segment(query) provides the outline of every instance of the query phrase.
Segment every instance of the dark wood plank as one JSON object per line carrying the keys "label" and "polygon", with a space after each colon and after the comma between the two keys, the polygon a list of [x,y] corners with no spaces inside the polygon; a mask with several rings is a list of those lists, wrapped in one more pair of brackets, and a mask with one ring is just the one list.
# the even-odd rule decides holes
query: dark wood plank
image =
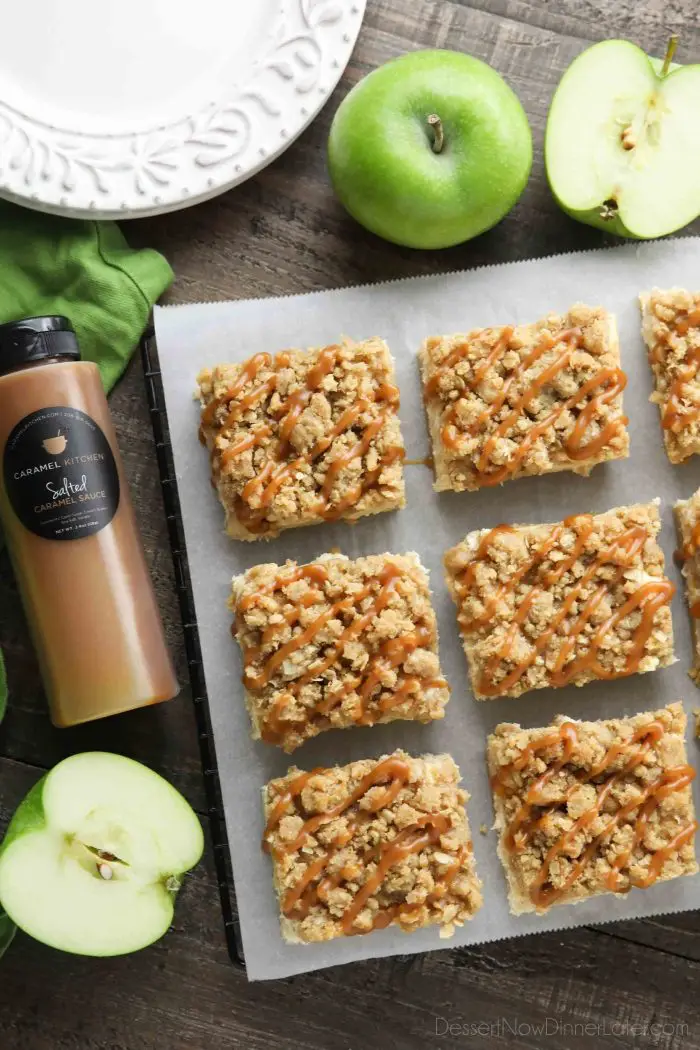
{"label": "dark wood plank", "polygon": [[559,0],[555,4],[547,0],[456,0],[465,6],[486,11],[503,19],[541,28],[563,36],[571,36],[586,42],[614,37],[622,37],[633,40],[652,54],[660,55],[664,52],[668,35],[673,32],[680,34],[682,48],[686,48],[687,54],[679,53],[679,62],[697,61],[697,46],[700,33],[696,10],[684,0],[661,4],[654,0]]}
{"label": "dark wood plank", "polygon": [[[3,1050],[190,1050],[211,1045],[219,1050],[413,1050],[435,1045],[450,1050],[488,1050],[501,1044],[524,1050],[601,1046],[605,1033],[618,1035],[609,1045],[700,1049],[700,1009],[692,996],[700,978],[700,964],[584,929],[560,936],[530,937],[471,949],[354,965],[269,984],[248,984],[244,973],[229,964],[221,933],[210,851],[203,863],[186,883],[173,932],[156,946],[129,958],[99,961],[61,955],[20,935],[0,966],[0,1027]],[[0,825],[37,777],[20,764],[0,758]],[[572,1025],[586,1025],[590,1034],[572,1039]],[[632,1037],[630,1025],[640,1026],[638,1038]]]}
{"label": "dark wood plank", "polygon": [[[700,33],[692,0],[504,0],[444,1],[369,0],[366,22],[350,66],[325,111],[283,157],[242,187],[196,209],[131,225],[127,230],[133,242],[158,247],[169,257],[179,275],[169,301],[180,302],[305,291],[482,265],[609,244],[613,239],[574,223],[558,210],[546,186],[540,151],[549,100],[565,67],[587,43],[612,35],[627,35],[659,54],[669,29],[682,30],[681,60],[700,60]],[[132,958],[103,962],[65,957],[20,937],[0,967],[0,1043],[9,1050],[176,1050],[207,1046],[253,1050],[421,1050],[425,1046],[541,1048],[619,1046],[700,1047],[700,1008],[693,993],[700,976],[700,916],[684,915],[505,942],[479,948],[353,966],[268,985],[252,985],[229,964],[224,944],[210,852],[188,882],[173,933],[157,946]],[[421,253],[386,245],[354,224],[335,201],[325,173],[324,145],[334,108],[352,84],[376,65],[405,50],[429,46],[464,49],[493,64],[518,91],[532,123],[537,155],[531,181],[520,203],[498,228],[466,245],[443,252]],[[130,754],[166,774],[201,811],[205,807],[188,689],[175,703],[75,731],[53,731],[48,722],[34,659],[6,560],[0,561],[0,638],[7,653],[12,695],[9,715],[0,735],[0,832],[11,811],[42,770],[72,751],[100,746]],[[111,400],[147,550],[169,636],[183,680],[185,664],[139,362],[134,362]],[[443,1034],[439,1017],[460,1025],[483,1023],[488,1029]],[[574,1036],[562,1023],[602,1026]],[[614,1023],[646,1025],[646,1034],[613,1027]],[[687,1030],[649,1030],[651,1024],[687,1025]],[[551,1018],[548,1037],[531,1026],[545,1024]]]}
{"label": "dark wood plank", "polygon": [[[290,150],[257,177],[230,193],[180,215],[138,222],[133,233],[142,244],[156,244],[168,254],[179,276],[170,299],[187,302],[227,297],[246,297],[305,291],[475,266],[618,243],[616,239],[574,222],[560,211],[547,188],[542,161],[542,143],[549,101],[564,69],[586,44],[607,35],[605,20],[587,22],[556,15],[559,3],[524,3],[513,0],[477,0],[478,11],[472,3],[423,2],[406,5],[395,0],[375,0],[369,4],[365,23],[351,65],[326,108]],[[419,252],[390,245],[369,234],[347,217],[333,195],[325,170],[325,142],[334,110],[351,85],[377,65],[402,52],[424,46],[444,46],[465,50],[493,64],[508,80],[522,99],[533,129],[535,156],[532,178],[520,202],[497,228],[469,243],[445,251]],[[700,57],[700,29],[693,29],[684,40],[687,58]],[[640,23],[636,37],[650,47],[654,34]],[[700,231],[698,222],[688,232]]]}

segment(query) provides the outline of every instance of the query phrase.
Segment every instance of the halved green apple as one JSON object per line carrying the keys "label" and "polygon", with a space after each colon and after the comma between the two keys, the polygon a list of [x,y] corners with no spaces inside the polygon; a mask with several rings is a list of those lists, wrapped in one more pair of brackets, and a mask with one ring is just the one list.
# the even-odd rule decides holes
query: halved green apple
{"label": "halved green apple", "polygon": [[700,65],[680,66],[671,63],[676,41],[673,37],[663,62],[649,57],[630,41],[610,40],[593,45],[578,56],[565,72],[550,106],[545,139],[545,161],[550,186],[560,206],[577,220],[622,236],[647,239],[668,234],[688,224],[700,214]]}
{"label": "halved green apple", "polygon": [[39,941],[62,950],[82,955],[111,956],[136,951],[161,938],[172,922],[175,898],[185,873],[199,861],[203,851],[203,832],[198,818],[184,798],[162,777],[135,761],[111,753],[91,752],[65,758],[35,786],[14,815],[0,850],[0,903],[17,926]]}

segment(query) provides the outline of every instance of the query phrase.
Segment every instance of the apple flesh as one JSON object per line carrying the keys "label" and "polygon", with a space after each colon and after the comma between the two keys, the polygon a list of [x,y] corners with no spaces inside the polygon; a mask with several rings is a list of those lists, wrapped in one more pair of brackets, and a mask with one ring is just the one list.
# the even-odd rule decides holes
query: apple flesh
{"label": "apple flesh", "polygon": [[548,117],[545,140],[545,161],[550,186],[560,206],[575,219],[621,236],[646,239],[662,236],[680,229],[700,215],[700,65],[678,66],[671,63],[675,42],[671,41],[665,62],[648,57],[639,47],[625,40],[610,40],[588,47],[567,69],[556,91]]}
{"label": "apple flesh", "polygon": [[335,113],[328,142],[328,167],[336,194],[349,213],[366,228],[389,241],[412,248],[435,249],[462,243],[495,225],[512,208],[526,186],[532,162],[532,138],[527,118],[517,96],[495,70],[474,57],[459,52],[428,50],[406,54],[373,71],[352,89]]}
{"label": "apple flesh", "polygon": [[175,898],[185,872],[198,863],[203,851],[203,834],[198,818],[184,798],[165,779],[135,761],[109,753],[93,752],[73,756],[60,763],[35,786],[14,815],[0,850],[0,901],[10,919],[32,937],[55,948],[80,955],[111,956],[137,951],[163,936],[172,922]]}

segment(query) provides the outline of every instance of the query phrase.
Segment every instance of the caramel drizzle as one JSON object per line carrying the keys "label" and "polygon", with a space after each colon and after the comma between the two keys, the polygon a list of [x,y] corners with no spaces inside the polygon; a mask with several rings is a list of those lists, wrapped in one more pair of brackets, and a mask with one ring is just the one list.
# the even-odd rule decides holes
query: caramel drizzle
{"label": "caramel drizzle", "polygon": [[[580,786],[594,781],[605,773],[617,758],[626,759],[621,769],[596,785],[596,800],[549,849],[529,888],[531,901],[539,908],[545,908],[556,902],[574,886],[600,847],[622,821],[638,810],[631,847],[614,857],[605,883],[608,890],[618,893],[624,869],[629,867],[634,851],[641,843],[650,817],[662,800],[674,792],[685,789],[695,777],[695,770],[687,764],[664,771],[653,783],[644,785],[639,794],[619,807],[573,865],[566,880],[556,888],[549,882],[552,864],[571,846],[577,835],[587,830],[601,815],[615,785],[641,762],[666,732],[660,720],[654,720],[636,731],[630,740],[612,744],[599,763],[588,771],[579,770],[561,802],[547,803],[544,791],[547,785],[569,762],[578,743],[577,726],[566,721],[557,729],[526,745],[516,760],[500,769],[492,778],[493,792],[506,799],[518,793],[522,772],[535,755],[561,744],[562,756],[529,786],[521,805],[505,831],[504,842],[509,852],[522,852],[537,831],[546,827],[552,813],[565,806]],[[646,875],[634,881],[630,875],[630,885],[647,888],[658,879],[667,860],[695,835],[698,825],[695,819],[679,831],[665,846],[653,852]]]}
{"label": "caramel drizzle", "polygon": [[204,426],[212,424],[220,406],[229,402],[235,402],[224,424],[224,428],[230,427],[243,412],[252,407],[275,388],[276,376],[271,377],[267,382],[243,395],[243,390],[263,368],[269,368],[272,364],[272,357],[266,353],[260,353],[255,355],[243,364],[241,371],[235,383],[220,397],[214,399],[202,409],[200,435]]}
{"label": "caramel drizzle", "polygon": [[[361,426],[362,430],[356,442],[345,453],[335,456],[328,464],[315,514],[329,521],[341,516],[377,485],[383,470],[405,455],[402,446],[386,448],[375,468],[365,472],[360,481],[340,500],[333,501],[333,490],[340,476],[356,459],[364,457],[389,417],[399,406],[398,387],[388,383],[379,383],[371,398],[359,399],[342,413],[334,426],[305,453],[296,455],[291,444],[292,433],[313,394],[321,387],[324,378],[333,371],[341,351],[340,346],[330,346],[321,351],[317,362],[307,373],[304,386],[286,398],[275,414],[280,425],[277,440],[260,472],[245,485],[235,501],[234,511],[239,520],[250,533],[263,532],[267,529],[266,514],[280,489],[291,480],[299,469],[314,463],[325,454],[339,436]],[[204,440],[204,427],[212,424],[221,405],[228,405],[228,414],[220,429],[223,435],[237,423],[244,412],[272,394],[277,384],[277,372],[290,363],[290,352],[280,352],[274,359],[267,353],[258,353],[245,362],[235,384],[203,408],[201,417],[200,440]],[[272,426],[263,425],[224,451],[221,458],[224,466],[243,453],[259,445],[273,434]],[[364,426],[358,422],[372,404],[385,406],[373,420]],[[243,393],[255,380],[261,369],[275,369],[268,379]]]}
{"label": "caramel drizzle", "polygon": [[[342,654],[346,644],[361,635],[389,603],[404,571],[396,565],[390,564],[376,577],[371,579],[356,593],[332,603],[322,613],[269,656],[257,675],[249,667],[259,662],[264,649],[286,625],[293,627],[298,623],[303,609],[323,600],[322,591],[311,588],[295,606],[287,612],[281,624],[270,624],[262,633],[259,646],[247,646],[243,654],[245,685],[249,691],[263,691],[285,660],[307,644],[312,643],[327,622],[345,612],[359,612],[360,604],[371,595],[378,584],[379,590],[369,607],[352,621],[323,655],[319,657],[303,675],[291,682],[266,715],[260,736],[268,743],[280,743],[293,726],[308,724],[309,715],[297,720],[284,717],[289,700],[298,696],[303,687],[322,676]],[[359,725],[372,725],[388,711],[404,702],[411,693],[421,689],[448,688],[443,678],[430,679],[405,675],[370,709],[371,697],[381,685],[384,674],[401,666],[417,648],[431,646],[435,632],[420,624],[415,631],[383,642],[361,674],[348,678],[341,689],[325,696],[313,711],[314,719],[326,718],[351,692],[358,691],[358,704],[353,718]],[[244,612],[261,594],[271,593],[305,577],[321,585],[327,580],[327,571],[320,565],[305,565],[290,574],[280,574],[267,589],[254,592],[240,601],[239,608]]]}
{"label": "caramel drizzle", "polygon": [[[684,543],[682,547],[674,552],[674,559],[679,568],[687,561],[695,557],[700,547],[700,521],[695,524],[692,530],[689,539]],[[700,599],[689,604],[689,612],[692,619],[700,619]]]}
{"label": "caramel drizzle", "polygon": [[699,520],[693,528],[689,540],[685,543],[681,549],[676,552],[676,561],[681,564],[695,556],[700,546],[700,522]]}
{"label": "caramel drizzle", "polygon": [[[668,389],[668,397],[662,408],[662,427],[677,435],[700,417],[700,407],[683,408],[681,403],[684,396],[684,388],[686,384],[694,381],[700,368],[700,344],[690,348]],[[683,316],[675,323],[675,334],[670,328],[663,340],[659,340],[649,355],[651,362],[665,366],[665,351],[670,345],[670,337],[674,334],[681,336],[686,335],[690,328],[700,326],[700,309],[694,309]]]}
{"label": "caramel drizzle", "polygon": [[[458,618],[464,633],[486,625],[492,618],[500,601],[514,592],[518,583],[530,572],[540,575],[541,583],[535,583],[520,601],[502,644],[486,663],[478,683],[478,692],[484,696],[496,696],[511,689],[547,647],[561,627],[565,636],[550,676],[551,685],[564,686],[583,673],[603,680],[623,677],[636,673],[659,609],[669,603],[675,591],[674,585],[666,577],[645,582],[597,628],[587,642],[587,651],[577,658],[570,659],[584,630],[602,601],[620,581],[649,537],[643,526],[633,526],[620,535],[608,549],[599,553],[585,572],[569,589],[559,609],[531,644],[531,652],[503,678],[496,682],[496,675],[503,661],[509,658],[520,629],[536,600],[562,578],[581,555],[594,526],[591,514],[571,517],[551,530],[542,544],[512,576],[497,588],[479,616],[471,619],[460,613]],[[607,670],[596,657],[607,634],[636,609],[641,610],[641,619],[633,635],[631,648],[622,671]],[[454,585],[458,596],[463,603],[474,586],[478,564],[486,559],[489,546],[499,533],[517,531],[508,525],[500,525],[488,532],[481,541],[475,557]],[[575,527],[578,522],[582,523],[577,533],[572,552],[552,570],[541,574],[541,566],[562,535],[564,529]],[[616,563],[621,556],[612,577],[599,585],[587,599],[571,624],[564,623],[584,590],[604,565]]]}
{"label": "caramel drizzle", "polygon": [[[531,426],[509,460],[498,469],[488,469],[498,441],[506,436],[526,414],[530,403],[569,363],[573,352],[582,345],[580,328],[565,330],[556,338],[546,331],[533,350],[506,379],[500,392],[473,424],[461,430],[458,425],[459,408],[462,397],[458,399],[443,412],[441,435],[443,444],[458,454],[465,448],[466,442],[496,422],[496,417],[506,403],[511,389],[520,377],[549,351],[563,343],[562,348],[553,361],[538,373],[519,396],[511,410],[488,437],[475,467],[475,479],[480,486],[496,485],[515,474],[534,443],[555,424],[564,413],[577,408],[583,400],[589,399],[578,415],[572,431],[563,443],[566,453],[571,460],[584,460],[598,455],[627,423],[627,418],[621,415],[608,421],[597,436],[585,441],[586,432],[605,406],[616,399],[624,390],[627,381],[625,373],[619,368],[604,367],[593,376],[572,396],[556,405],[544,419]],[[514,328],[506,327],[486,358],[475,368],[471,381],[465,381],[467,392],[476,393],[479,385],[489,371],[509,349]],[[430,398],[437,394],[441,380],[467,353],[469,345],[466,341],[454,348],[439,368],[425,384],[425,397]]]}
{"label": "caramel drizzle", "polygon": [[[282,902],[282,912],[287,917],[299,920],[304,918],[316,903],[326,901],[330,892],[346,881],[356,881],[367,864],[375,862],[375,869],[359,888],[340,919],[343,933],[347,936],[381,929],[423,907],[429,907],[446,895],[463,862],[467,847],[460,849],[434,889],[422,903],[391,905],[375,911],[370,929],[361,931],[354,929],[356,919],[371,897],[377,893],[390,869],[411,855],[437,843],[450,829],[450,822],[444,814],[427,814],[400,832],[389,842],[370,848],[359,860],[360,867],[346,865],[333,874],[324,875],[335,855],[347,845],[362,826],[371,820],[372,816],[393,803],[410,775],[410,767],[402,760],[390,757],[381,762],[362,779],[352,793],[330,810],[306,819],[294,842],[275,845],[274,852],[277,861],[300,850],[319,828],[342,815],[376,786],[387,783],[386,790],[349,820],[344,832],[337,836],[328,851],[309,864],[301,878],[287,892]],[[324,771],[316,769],[296,777],[282,792],[268,819],[263,836],[263,850],[270,852],[269,837],[312,777]]]}

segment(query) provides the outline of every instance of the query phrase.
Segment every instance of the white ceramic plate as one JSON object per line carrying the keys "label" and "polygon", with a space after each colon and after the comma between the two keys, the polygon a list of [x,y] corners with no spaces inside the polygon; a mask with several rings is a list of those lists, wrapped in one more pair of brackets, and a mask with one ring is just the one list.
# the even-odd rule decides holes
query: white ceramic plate
{"label": "white ceramic plate", "polygon": [[317,114],[346,67],[360,27],[366,0],[99,0],[18,0],[3,11],[0,74],[0,196],[52,213],[89,217],[134,218],[178,209],[219,194],[254,174],[282,152]]}

